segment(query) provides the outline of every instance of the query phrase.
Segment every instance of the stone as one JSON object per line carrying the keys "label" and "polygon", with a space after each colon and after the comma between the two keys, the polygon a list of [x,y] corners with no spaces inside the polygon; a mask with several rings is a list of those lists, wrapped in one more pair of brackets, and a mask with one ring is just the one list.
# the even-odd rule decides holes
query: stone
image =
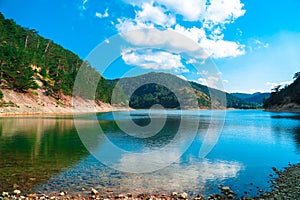
{"label": "stone", "polygon": [[176,192],[172,192],[171,196],[174,197],[175,197],[179,194]]}
{"label": "stone", "polygon": [[9,197],[9,193],[7,192],[2,192],[2,196],[5,197]]}
{"label": "stone", "polygon": [[31,198],[36,198],[37,196],[37,194],[33,193],[35,194],[29,194],[28,197]]}
{"label": "stone", "polygon": [[229,191],[230,189],[230,187],[226,186],[222,187],[221,189],[225,191]]}
{"label": "stone", "polygon": [[21,194],[21,191],[19,190],[14,190],[13,193],[17,195]]}
{"label": "stone", "polygon": [[179,194],[179,198],[186,199],[187,199],[188,195],[187,193],[183,192],[184,193]]}
{"label": "stone", "polygon": [[96,195],[98,195],[99,194],[97,190],[93,188],[91,190],[91,194]]}

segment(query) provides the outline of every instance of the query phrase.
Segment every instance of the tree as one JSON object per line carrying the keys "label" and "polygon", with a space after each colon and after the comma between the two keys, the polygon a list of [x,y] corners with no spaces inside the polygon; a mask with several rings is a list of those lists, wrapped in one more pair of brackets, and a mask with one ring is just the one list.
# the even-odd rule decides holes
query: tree
{"label": "tree", "polygon": [[300,76],[300,72],[296,72],[298,73],[295,73],[293,78],[296,79],[298,79]]}
{"label": "tree", "polygon": [[3,46],[2,49],[4,51],[0,51],[0,54],[3,59],[0,60],[0,72],[2,77],[6,82],[9,87],[18,91],[23,92],[31,88],[37,90],[38,86],[33,78],[34,73],[31,67],[27,57],[26,52],[19,51],[15,48],[13,48],[9,46]]}
{"label": "tree", "polygon": [[282,86],[283,85],[277,85],[279,86],[275,86],[272,90],[272,93],[279,93]]}

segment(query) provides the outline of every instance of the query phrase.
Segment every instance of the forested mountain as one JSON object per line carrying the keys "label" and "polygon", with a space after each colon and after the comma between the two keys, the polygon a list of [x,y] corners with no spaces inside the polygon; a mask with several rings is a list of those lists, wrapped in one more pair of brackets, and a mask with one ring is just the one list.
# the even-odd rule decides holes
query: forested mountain
{"label": "forested mountain", "polygon": [[300,72],[299,72],[294,75],[294,79],[295,79],[293,83],[287,86],[282,87],[281,85],[278,86],[274,88],[270,96],[270,98],[266,99],[264,103],[264,108],[268,110],[281,111],[300,111]]}
{"label": "forested mountain", "polygon": [[[117,83],[125,92],[129,94],[133,93],[129,100],[129,106],[133,108],[149,108],[155,104],[161,104],[165,107],[170,108],[179,108],[180,106],[179,102],[174,92],[185,95],[186,101],[191,100],[195,100],[188,97],[190,92],[194,92],[197,99],[197,102],[200,108],[223,108],[224,102],[223,102],[226,97],[226,108],[242,108],[244,109],[259,108],[259,105],[254,103],[250,103],[234,96],[216,89],[210,88],[206,86],[193,82],[188,82],[173,75],[164,73],[150,73],[134,77],[111,80],[108,80],[108,84],[113,85]],[[154,84],[162,81],[160,80],[165,80],[176,89],[176,91],[172,91],[165,87],[159,84]],[[149,79],[154,83],[145,84]],[[214,100],[213,105],[211,97],[213,94]],[[134,91],[132,90],[137,89]]]}
{"label": "forested mountain", "polygon": [[265,93],[257,92],[252,94],[242,93],[231,93],[231,95],[232,95],[239,98],[244,100],[248,102],[256,103],[262,106],[263,104],[264,99],[266,99],[270,97],[270,93]]}
{"label": "forested mountain", "polygon": [[[26,92],[30,89],[34,90],[39,87],[43,87],[48,95],[52,96],[59,100],[60,94],[71,95],[74,82],[79,68],[83,62],[77,55],[48,39],[46,39],[39,35],[36,30],[24,28],[18,25],[12,19],[5,19],[3,15],[0,12],[0,87],[14,90],[22,93]],[[96,97],[97,100],[101,100],[109,103],[112,89],[107,83],[105,79],[101,77],[97,90]],[[87,63],[87,73],[100,76],[100,74]]]}

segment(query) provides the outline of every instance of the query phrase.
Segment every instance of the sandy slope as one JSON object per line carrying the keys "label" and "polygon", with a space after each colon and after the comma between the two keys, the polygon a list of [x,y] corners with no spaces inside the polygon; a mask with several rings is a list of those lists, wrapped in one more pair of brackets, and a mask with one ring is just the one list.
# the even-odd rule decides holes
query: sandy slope
{"label": "sandy slope", "polygon": [[38,114],[55,113],[59,114],[70,113],[77,112],[75,113],[92,112],[102,112],[111,111],[112,107],[109,104],[101,102],[97,102],[97,105],[93,100],[84,99],[79,97],[74,99],[75,110],[74,110],[71,96],[66,96],[60,93],[60,100],[58,101],[52,97],[45,95],[45,90],[41,89],[33,90],[26,93],[19,93],[12,90],[5,89],[1,89],[4,95],[3,101],[8,102],[13,102],[16,106],[4,107],[0,107],[0,116],[10,115],[27,114]]}

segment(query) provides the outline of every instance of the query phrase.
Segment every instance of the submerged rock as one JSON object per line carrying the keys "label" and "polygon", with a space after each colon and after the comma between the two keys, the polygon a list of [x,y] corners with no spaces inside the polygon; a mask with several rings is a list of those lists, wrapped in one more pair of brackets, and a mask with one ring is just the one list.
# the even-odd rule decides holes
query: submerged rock
{"label": "submerged rock", "polygon": [[183,199],[187,199],[188,195],[188,194],[184,192],[180,194],[179,193],[179,198]]}
{"label": "submerged rock", "polygon": [[7,192],[2,192],[2,196],[5,197],[9,197],[9,193]]}
{"label": "submerged rock", "polygon": [[13,193],[17,195],[21,194],[21,191],[19,190],[14,190]]}
{"label": "submerged rock", "polygon": [[91,194],[94,195],[98,195],[99,193],[96,189],[92,188],[91,190]]}

